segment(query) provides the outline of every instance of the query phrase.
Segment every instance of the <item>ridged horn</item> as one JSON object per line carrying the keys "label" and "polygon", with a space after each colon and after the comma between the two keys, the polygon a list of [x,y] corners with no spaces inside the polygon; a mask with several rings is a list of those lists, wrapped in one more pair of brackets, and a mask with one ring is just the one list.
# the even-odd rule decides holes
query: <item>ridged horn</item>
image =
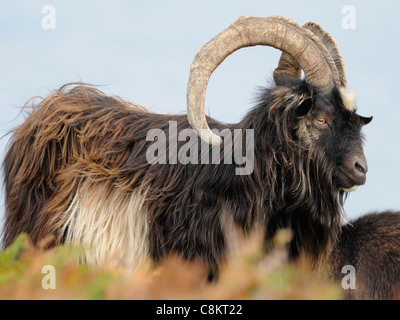
{"label": "ridged horn", "polygon": [[195,55],[190,71],[187,92],[187,98],[188,118],[189,122],[198,135],[209,144],[218,145],[222,142],[221,138],[210,130],[205,117],[204,104],[207,85],[213,71],[231,54],[241,48],[259,45],[270,46],[288,54],[296,60],[304,71],[308,81],[314,85],[322,89],[332,86],[333,82],[331,70],[332,66],[327,61],[327,51],[320,50],[324,47],[313,33],[301,27],[290,19],[279,16],[274,16],[267,18],[260,18],[244,16],[237,19],[226,29],[202,46]]}
{"label": "ridged horn", "polygon": [[[345,88],[347,85],[344,62],[339,49],[333,37],[318,24],[314,22],[308,22],[302,27],[311,31],[320,41],[323,46],[322,51],[330,53],[327,57],[327,62],[331,67],[332,77],[336,86]],[[286,53],[282,53],[281,57],[278,64],[278,68],[274,72],[274,79],[277,84],[282,76],[288,76],[294,78],[301,78],[301,68],[298,62],[291,56]]]}
{"label": "ridged horn", "polygon": [[318,24],[314,22],[307,22],[303,27],[309,30],[315,34],[319,38],[322,43],[327,49],[331,56],[336,66],[339,77],[340,84],[337,86],[342,87],[347,87],[347,84],[345,72],[345,67],[343,59],[338,46],[335,41],[333,37],[327,32]]}

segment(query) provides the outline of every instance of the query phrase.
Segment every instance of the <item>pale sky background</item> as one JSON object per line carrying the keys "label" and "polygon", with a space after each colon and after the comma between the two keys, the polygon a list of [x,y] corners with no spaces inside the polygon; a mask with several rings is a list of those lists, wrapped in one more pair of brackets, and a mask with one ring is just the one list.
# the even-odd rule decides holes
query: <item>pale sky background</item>
{"label": "pale sky background", "polygon": [[[301,25],[308,21],[316,21],[332,34],[339,46],[345,61],[349,89],[358,91],[358,111],[365,116],[374,115],[374,121],[363,130],[366,135],[365,151],[369,165],[367,183],[348,198],[345,207],[348,217],[354,218],[373,210],[400,209],[400,149],[399,145],[400,93],[399,75],[400,65],[400,2],[396,0],[366,1],[327,1],[213,0],[191,1],[187,0],[151,1],[71,0],[67,1],[47,0],[0,0],[0,112],[0,135],[3,135],[23,120],[18,114],[20,106],[33,96],[45,96],[65,83],[79,81],[100,85],[101,90],[110,94],[116,94],[129,101],[140,104],[157,113],[186,113],[186,85],[193,56],[199,47],[225,28],[236,18],[243,15],[265,17],[278,14],[291,18]],[[225,122],[238,122],[252,105],[258,87],[268,85],[281,53],[273,48],[257,47],[240,50],[227,59],[212,76],[207,92],[206,109],[211,116]],[[42,29],[42,7],[52,5],[56,11],[56,30]],[[353,6],[356,14],[355,29],[344,29],[342,8],[347,5]],[[0,157],[3,158],[8,137],[0,139]],[[0,218],[4,211],[3,193],[0,193]]]}

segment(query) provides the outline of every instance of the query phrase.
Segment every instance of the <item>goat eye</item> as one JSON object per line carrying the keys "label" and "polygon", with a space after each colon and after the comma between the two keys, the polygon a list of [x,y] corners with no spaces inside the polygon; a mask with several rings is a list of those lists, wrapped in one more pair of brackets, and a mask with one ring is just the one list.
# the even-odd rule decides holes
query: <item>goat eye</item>
{"label": "goat eye", "polygon": [[314,121],[316,121],[318,125],[325,125],[326,124],[326,120],[322,118],[319,118]]}

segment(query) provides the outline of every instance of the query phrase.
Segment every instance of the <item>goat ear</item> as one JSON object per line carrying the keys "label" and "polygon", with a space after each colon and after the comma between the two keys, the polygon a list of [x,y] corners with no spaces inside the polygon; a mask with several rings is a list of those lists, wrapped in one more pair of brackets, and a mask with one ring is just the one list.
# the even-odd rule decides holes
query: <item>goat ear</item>
{"label": "goat ear", "polygon": [[297,106],[296,111],[297,116],[299,117],[303,116],[307,114],[311,108],[313,104],[313,100],[312,97],[308,97],[306,98],[300,102],[301,103]]}
{"label": "goat ear", "polygon": [[373,116],[369,117],[367,117],[359,116],[360,121],[363,126],[368,124],[373,120]]}

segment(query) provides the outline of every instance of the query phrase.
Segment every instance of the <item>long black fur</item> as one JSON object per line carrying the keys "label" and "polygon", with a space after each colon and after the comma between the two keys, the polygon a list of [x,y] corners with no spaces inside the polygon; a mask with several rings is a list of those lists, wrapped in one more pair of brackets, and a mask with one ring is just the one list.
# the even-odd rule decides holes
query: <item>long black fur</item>
{"label": "long black fur", "polygon": [[333,275],[336,280],[341,281],[347,274],[346,268],[342,274],[343,267],[348,266],[352,266],[355,272],[354,284],[356,288],[345,288],[344,293],[346,299],[400,299],[400,212],[384,211],[386,212],[374,212],[358,218],[350,223],[343,226],[341,235],[334,249],[330,259]]}
{"label": "long black fur", "polygon": [[[331,251],[339,235],[343,196],[342,188],[350,184],[343,171],[343,164],[362,143],[362,119],[353,111],[346,110],[338,88],[322,91],[309,85],[305,80],[291,80],[286,83],[266,89],[261,93],[257,104],[239,123],[227,125],[208,118],[210,128],[225,129],[254,129],[254,171],[248,175],[235,175],[235,169],[239,166],[233,157],[232,164],[223,163],[224,148],[220,150],[221,164],[150,164],[146,159],[145,154],[152,142],[146,140],[147,132],[154,127],[168,132],[168,121],[176,121],[178,130],[190,128],[186,116],[158,115],[84,85],[64,86],[34,107],[24,124],[14,131],[3,166],[6,192],[6,221],[3,239],[5,245],[9,245],[20,232],[27,232],[36,243],[49,236],[53,236],[52,246],[63,242],[62,226],[66,218],[64,214],[81,185],[102,184],[108,189],[105,199],[117,188],[126,195],[140,188],[147,191],[144,207],[148,213],[150,256],[158,262],[172,252],[181,254],[187,259],[202,259],[216,272],[225,255],[228,241],[225,237],[222,213],[227,211],[237,227],[247,234],[255,225],[264,227],[266,242],[280,228],[292,227],[294,236],[289,246],[290,256],[294,258],[304,252],[317,263]],[[325,114],[331,121],[330,129],[321,130],[315,127],[315,116]],[[186,142],[178,142],[178,148]]]}

